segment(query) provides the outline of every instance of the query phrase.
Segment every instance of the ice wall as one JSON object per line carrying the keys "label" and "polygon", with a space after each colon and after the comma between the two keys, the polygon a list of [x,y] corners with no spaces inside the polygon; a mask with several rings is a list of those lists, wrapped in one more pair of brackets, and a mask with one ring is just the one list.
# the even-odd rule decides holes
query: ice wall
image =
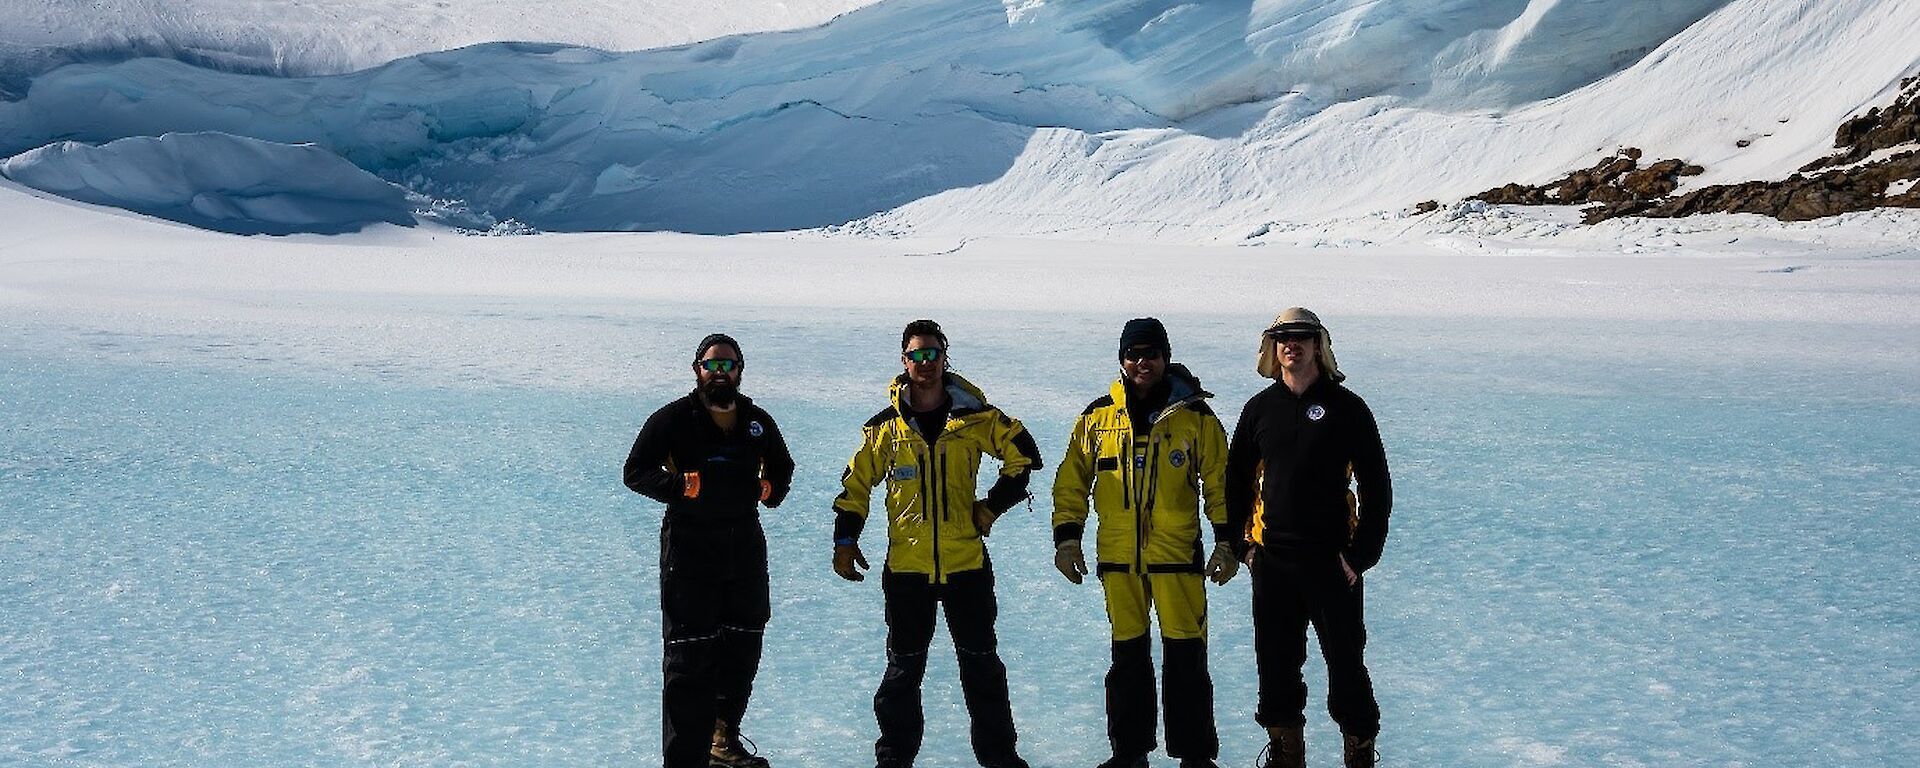
{"label": "ice wall", "polygon": [[339,233],[357,231],[373,223],[414,224],[404,191],[351,165],[330,152],[311,145],[289,145],[214,133],[125,138],[96,147],[69,141],[51,144],[0,161],[0,175],[23,185],[84,202],[118,207],[212,230],[242,234]]}
{"label": "ice wall", "polygon": [[[216,131],[284,143],[311,142],[410,190],[549,230],[667,229],[721,234],[832,225],[883,213],[945,193],[985,190],[987,200],[892,223],[1036,231],[1143,218],[1219,226],[1266,217],[1357,213],[1512,179],[1517,172],[1604,150],[1616,134],[1691,105],[1648,101],[1623,114],[1613,102],[1554,121],[1581,131],[1531,130],[1506,152],[1426,158],[1411,168],[1408,147],[1485,143],[1502,124],[1485,117],[1560,100],[1640,61],[1734,0],[1659,0],[1635,4],[1632,14],[1594,0],[1354,0],[986,2],[979,0],[889,0],[807,30],[739,36],[627,55],[553,44],[499,43],[407,58],[375,69],[333,77],[285,78],[221,72],[166,59],[69,65],[38,76],[24,99],[0,105],[0,154],[62,140],[96,142],[169,132]],[[1809,14],[1782,0],[1737,0],[1753,22],[1749,41],[1814,57],[1832,48],[1801,39],[1769,43]],[[1915,58],[1894,48],[1880,67],[1862,70],[1835,111],[1851,109]],[[1855,0],[1818,12],[1832,17],[1920,16],[1894,0]],[[1443,126],[1359,125],[1386,113],[1466,115]],[[1708,103],[1716,94],[1650,81],[1645,87]],[[1302,141],[1330,136],[1335,146],[1304,155]],[[1402,178],[1431,180],[1423,190],[1386,184]],[[1336,173],[1295,171],[1332,158]],[[1752,79],[1803,77],[1783,67]]]}

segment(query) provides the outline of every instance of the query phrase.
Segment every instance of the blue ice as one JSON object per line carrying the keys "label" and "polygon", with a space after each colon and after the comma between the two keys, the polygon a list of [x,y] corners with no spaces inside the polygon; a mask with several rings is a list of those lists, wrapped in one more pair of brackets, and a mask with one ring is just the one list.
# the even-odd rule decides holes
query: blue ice
{"label": "blue ice", "polygon": [[[830,575],[828,502],[859,423],[879,407],[901,315],[865,309],[798,319],[768,311],[651,314],[645,335],[609,328],[610,343],[634,345],[636,381],[667,382],[621,391],[464,379],[402,364],[391,373],[328,370],[172,348],[164,337],[124,340],[147,357],[77,338],[0,350],[0,736],[0,765],[348,765],[603,766],[658,764],[660,641],[656,577],[658,507],[621,487],[618,470],[640,420],[686,385],[675,371],[703,331],[732,328],[748,347],[747,390],[783,422],[801,469],[787,506],[768,512],[776,614],[746,731],[777,766],[835,768],[869,761],[883,634],[878,590]],[[1840,322],[1794,332],[1728,321],[1636,328],[1578,322],[1377,317],[1335,323],[1340,363],[1380,416],[1399,494],[1386,556],[1369,581],[1370,663],[1386,716],[1381,750],[1399,766],[1904,765],[1920,752],[1920,609],[1911,592],[1920,579],[1920,425],[1911,360],[1846,361],[1814,351],[1785,366],[1771,350],[1826,338],[1898,350],[1912,341]],[[1024,750],[1036,766],[1087,766],[1105,756],[1101,688],[1108,643],[1097,590],[1068,585],[1051,570],[1045,494],[1001,523],[990,542],[1000,579],[1000,628]],[[1113,372],[1113,337],[1124,317],[945,313],[957,362],[999,405],[1028,422],[1051,463],[1074,416]],[[1227,766],[1248,766],[1257,752],[1245,575],[1213,594],[1211,657]],[[1176,354],[1203,378],[1229,421],[1253,390],[1251,318],[1168,314]],[[925,687],[930,725],[922,766],[971,766],[953,663],[941,640]],[[1336,764],[1338,737],[1324,713],[1324,673],[1308,663],[1311,762]]]}

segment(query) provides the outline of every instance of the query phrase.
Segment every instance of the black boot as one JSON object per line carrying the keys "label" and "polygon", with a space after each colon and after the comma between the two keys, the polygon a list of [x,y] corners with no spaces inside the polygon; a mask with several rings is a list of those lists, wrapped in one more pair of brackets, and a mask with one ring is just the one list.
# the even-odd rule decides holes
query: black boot
{"label": "black boot", "polygon": [[1349,734],[1343,734],[1343,755],[1346,768],[1374,768],[1379,756],[1375,746],[1375,737],[1360,738]]}
{"label": "black boot", "polygon": [[1300,726],[1274,726],[1266,728],[1270,738],[1265,760],[1260,763],[1260,768],[1305,768],[1304,728]]}

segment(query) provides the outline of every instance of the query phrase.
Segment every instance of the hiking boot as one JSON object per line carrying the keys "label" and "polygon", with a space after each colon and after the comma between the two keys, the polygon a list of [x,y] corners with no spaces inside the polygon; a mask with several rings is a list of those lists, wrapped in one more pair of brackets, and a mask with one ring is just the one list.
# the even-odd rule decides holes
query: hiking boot
{"label": "hiking boot", "polygon": [[1117,755],[1098,765],[1097,768],[1148,768],[1148,757],[1144,753],[1136,756],[1123,756]]}
{"label": "hiking boot", "polygon": [[716,720],[708,766],[712,768],[769,768],[769,762],[756,754],[756,750],[752,750],[742,745],[742,739],[736,729],[728,726],[724,721]]}
{"label": "hiking boot", "polygon": [[1275,726],[1266,728],[1270,739],[1269,745],[1264,751],[1265,759],[1259,763],[1260,768],[1305,768],[1304,726]]}
{"label": "hiking boot", "polygon": [[1378,753],[1375,747],[1375,737],[1358,737],[1348,734],[1343,734],[1343,755],[1346,768],[1374,768],[1379,757]]}

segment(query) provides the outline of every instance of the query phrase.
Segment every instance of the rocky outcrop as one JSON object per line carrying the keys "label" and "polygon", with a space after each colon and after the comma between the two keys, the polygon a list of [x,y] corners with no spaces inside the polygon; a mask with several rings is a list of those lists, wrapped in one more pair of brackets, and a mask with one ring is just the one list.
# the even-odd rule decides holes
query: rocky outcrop
{"label": "rocky outcrop", "polygon": [[1781,181],[1752,181],[1734,185],[1711,186],[1666,199],[1595,206],[1584,211],[1584,220],[1589,224],[1623,216],[1669,218],[1716,212],[1762,214],[1786,221],[1802,221],[1883,207],[1920,208],[1920,191],[1910,187],[1890,195],[1898,182],[1920,179],[1920,151],[1909,151],[1879,162],[1807,176],[1800,173]]}
{"label": "rocky outcrop", "polygon": [[1536,186],[1511,183],[1468,198],[1496,204],[1541,205],[1575,205],[1593,203],[1619,204],[1657,199],[1671,193],[1678,187],[1680,177],[1701,174],[1702,168],[1677,159],[1662,160],[1644,168],[1637,166],[1643,152],[1639,148],[1626,147],[1618,155],[1603,160],[1589,168],[1575,171],[1559,180]]}
{"label": "rocky outcrop", "polygon": [[[1836,153],[1801,167],[1800,172],[1782,180],[1711,186],[1672,196],[1683,176],[1698,175],[1703,169],[1673,158],[1639,169],[1640,150],[1628,147],[1616,156],[1542,186],[1509,184],[1469,198],[1497,204],[1536,205],[1593,205],[1583,210],[1585,222],[1591,224],[1624,216],[1667,218],[1717,212],[1762,214],[1786,221],[1802,221],[1883,207],[1920,207],[1920,93],[1919,76],[1902,79],[1900,95],[1888,107],[1878,107],[1842,123],[1835,132]],[[1912,148],[1867,162],[1877,154],[1904,147]]]}
{"label": "rocky outcrop", "polygon": [[1835,146],[1843,151],[1803,166],[1800,170],[1806,172],[1856,163],[1866,159],[1876,151],[1920,142],[1920,75],[1903,79],[1901,85],[1902,92],[1890,107],[1870,109],[1866,114],[1844,121],[1836,131]]}

